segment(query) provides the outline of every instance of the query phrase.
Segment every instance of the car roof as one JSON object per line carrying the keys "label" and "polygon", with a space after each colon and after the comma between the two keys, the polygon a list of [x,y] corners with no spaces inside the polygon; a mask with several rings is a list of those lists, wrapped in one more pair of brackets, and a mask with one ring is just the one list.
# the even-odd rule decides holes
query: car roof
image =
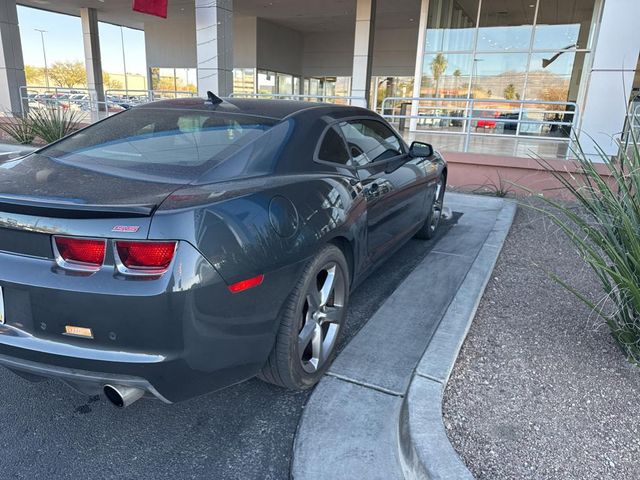
{"label": "car roof", "polygon": [[250,115],[270,118],[279,120],[305,110],[316,109],[318,114],[330,114],[337,111],[353,114],[371,114],[372,112],[364,108],[326,103],[274,99],[238,98],[224,98],[222,103],[214,105],[202,98],[195,97],[156,101],[137,106],[136,109],[186,109],[206,111],[217,111]]}

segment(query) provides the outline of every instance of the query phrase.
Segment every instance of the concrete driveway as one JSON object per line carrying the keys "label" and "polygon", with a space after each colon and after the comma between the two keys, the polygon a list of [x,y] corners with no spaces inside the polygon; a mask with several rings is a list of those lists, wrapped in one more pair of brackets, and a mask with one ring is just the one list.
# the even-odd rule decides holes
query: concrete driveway
{"label": "concrete driveway", "polygon": [[[176,405],[165,405],[155,401],[142,401],[125,410],[117,410],[103,398],[81,396],[61,383],[51,380],[36,384],[30,383],[0,368],[0,387],[1,397],[0,478],[136,478],[284,479],[289,476],[294,438],[300,417],[310,392],[297,393],[283,390],[255,380]],[[343,347],[377,310],[415,266],[423,260],[440,238],[446,235],[459,216],[455,215],[442,225],[437,238],[431,241],[412,240],[383,265],[352,295]]]}

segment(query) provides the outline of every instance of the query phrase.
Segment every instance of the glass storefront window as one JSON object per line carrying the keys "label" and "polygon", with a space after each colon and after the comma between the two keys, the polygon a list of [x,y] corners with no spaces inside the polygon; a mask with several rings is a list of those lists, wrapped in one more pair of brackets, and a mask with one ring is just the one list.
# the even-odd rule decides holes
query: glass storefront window
{"label": "glass storefront window", "polygon": [[196,69],[168,68],[163,68],[154,67],[150,68],[152,83],[155,98],[170,98],[174,97],[187,96],[197,91],[197,76]]}
{"label": "glass storefront window", "polygon": [[249,94],[254,92],[255,88],[255,70],[251,68],[237,68],[233,70],[233,89],[234,93],[242,93]]}
{"label": "glass storefront window", "polygon": [[293,76],[291,75],[281,73],[277,73],[277,77],[278,93],[281,94],[293,94]]}
{"label": "glass storefront window", "polygon": [[276,94],[276,76],[275,72],[262,71],[258,71],[257,93],[262,94]]}
{"label": "glass storefront window", "polygon": [[490,98],[512,100],[518,100],[522,98],[527,70],[528,53],[488,54],[476,55],[472,71],[472,83],[471,92],[473,98]]}
{"label": "glass storefront window", "polygon": [[594,12],[594,0],[540,0],[534,38],[533,50],[558,50],[571,48],[590,49],[589,38]]}
{"label": "glass storefront window", "polygon": [[427,52],[436,51],[465,51],[473,48],[478,7],[478,0],[431,0],[427,20],[427,29],[425,49]]}
{"label": "glass storefront window", "polygon": [[426,54],[423,66],[423,74],[421,88],[421,96],[434,97],[461,98],[466,98],[468,94],[470,80],[472,76],[473,55],[469,54],[452,54],[440,53],[438,54]]}
{"label": "glass storefront window", "polygon": [[585,52],[574,52],[566,51],[558,54],[546,53],[536,53],[532,54],[527,83],[526,98],[532,100],[538,100],[564,102],[577,102],[581,76],[587,56]]}
{"label": "glass storefront window", "polygon": [[477,47],[477,51],[525,51],[529,49],[532,35],[535,12],[535,1],[529,0],[493,0],[483,2],[480,14]]}

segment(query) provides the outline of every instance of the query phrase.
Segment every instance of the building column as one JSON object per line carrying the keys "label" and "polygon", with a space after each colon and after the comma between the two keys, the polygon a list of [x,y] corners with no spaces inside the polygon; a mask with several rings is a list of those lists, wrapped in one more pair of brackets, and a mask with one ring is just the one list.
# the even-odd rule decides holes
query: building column
{"label": "building column", "polygon": [[[423,72],[424,54],[427,26],[429,0],[421,0],[420,16],[415,65],[413,91],[412,96],[418,99],[421,95],[421,88]],[[409,127],[410,131],[417,131],[417,118],[419,111],[419,101],[413,100],[411,104]]]}
{"label": "building column", "polygon": [[14,115],[22,115],[22,104],[20,88],[26,85],[19,27],[15,0],[3,0],[0,4],[0,110],[10,112]]}
{"label": "building column", "polygon": [[604,0],[602,15],[590,69],[586,93],[580,118],[580,137],[581,146],[585,153],[593,155],[597,154],[596,143],[600,146],[607,155],[614,155],[619,151],[616,142],[623,130],[637,63],[640,52],[640,31],[637,26],[637,20],[640,16],[640,2],[636,0]]}
{"label": "building column", "polygon": [[228,96],[233,90],[233,0],[195,0],[196,32],[198,94],[204,98],[208,97],[206,91],[210,91],[219,96]]}
{"label": "building column", "polygon": [[[105,97],[101,61],[100,45],[98,29],[98,18],[96,9],[92,8],[81,8],[81,20],[83,35],[83,40],[87,78],[87,84],[92,100],[99,102],[105,102]],[[99,110],[104,110],[104,105],[99,104]]]}
{"label": "building column", "polygon": [[351,88],[351,96],[356,97],[362,97],[364,100],[352,100],[352,104],[367,107],[370,95],[371,75],[371,71],[373,55],[374,34],[375,22],[376,0],[357,0],[354,49]]}

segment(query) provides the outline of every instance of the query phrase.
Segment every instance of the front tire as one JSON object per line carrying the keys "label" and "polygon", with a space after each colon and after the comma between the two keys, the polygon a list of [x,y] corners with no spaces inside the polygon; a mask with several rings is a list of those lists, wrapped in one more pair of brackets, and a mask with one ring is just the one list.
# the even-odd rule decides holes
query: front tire
{"label": "front tire", "polygon": [[429,240],[435,237],[440,221],[442,214],[443,204],[446,185],[446,177],[441,174],[438,178],[435,189],[435,193],[433,202],[431,206],[429,214],[424,224],[415,235],[417,238]]}
{"label": "front tire", "polygon": [[349,269],[344,255],[340,249],[333,245],[327,245],[309,262],[285,304],[278,333],[274,347],[259,376],[262,380],[290,389],[300,390],[308,388],[316,384],[329,367],[335,355],[335,350],[344,328],[349,297]]}

